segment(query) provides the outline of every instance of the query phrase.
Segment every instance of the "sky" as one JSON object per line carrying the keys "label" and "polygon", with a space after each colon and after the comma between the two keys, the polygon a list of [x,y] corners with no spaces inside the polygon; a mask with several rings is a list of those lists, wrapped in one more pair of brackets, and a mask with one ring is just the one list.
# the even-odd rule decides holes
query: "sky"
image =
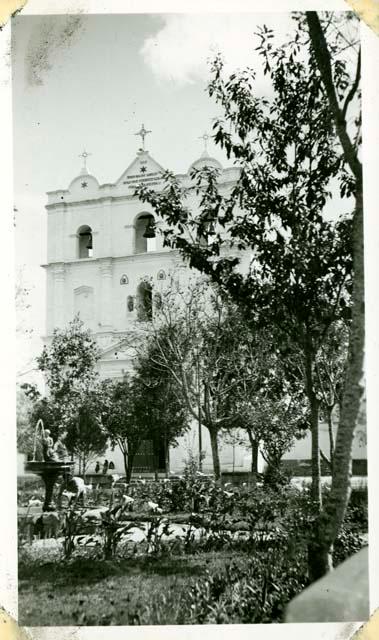
{"label": "sky", "polygon": [[[206,91],[210,77],[210,61],[218,50],[222,52],[228,73],[251,64],[259,68],[255,34],[258,24],[266,23],[274,28],[280,40],[293,28],[290,14],[250,14],[167,14],[32,16],[17,16],[12,23],[13,123],[14,131],[14,184],[16,255],[16,271],[18,279],[29,292],[19,312],[18,370],[28,370],[31,359],[40,352],[45,328],[45,274],[40,265],[46,261],[46,192],[68,186],[81,169],[80,153],[85,149],[89,152],[88,167],[101,183],[115,182],[134,158],[140,142],[135,135],[143,123],[151,132],[146,139],[146,148],[163,167],[182,174],[202,154],[204,142],[199,138],[206,132],[211,133],[212,119],[221,113]],[[221,152],[209,141],[207,150],[223,164],[228,164]],[[257,75],[257,90],[267,92],[263,75]]]}

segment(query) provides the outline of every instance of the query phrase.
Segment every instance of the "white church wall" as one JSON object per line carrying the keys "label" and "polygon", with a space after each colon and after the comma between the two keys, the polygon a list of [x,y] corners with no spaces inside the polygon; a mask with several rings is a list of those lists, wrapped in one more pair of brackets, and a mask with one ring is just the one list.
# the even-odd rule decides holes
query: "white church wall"
{"label": "white church wall", "polygon": [[51,268],[46,268],[46,331],[47,335],[52,335],[54,328],[54,285],[53,274]]}
{"label": "white church wall", "polygon": [[88,260],[72,263],[68,267],[66,275],[65,298],[65,319],[66,325],[79,311],[82,321],[92,330],[97,332],[100,315],[101,300],[99,300],[99,289],[98,264],[90,259]]}
{"label": "white church wall", "polygon": [[[311,459],[311,435],[309,431],[304,438],[295,441],[294,445],[289,452],[284,455],[284,459],[290,460],[301,459]],[[367,448],[361,433],[357,432],[354,437],[352,451],[352,455],[353,459],[367,459]],[[330,449],[328,428],[326,423],[320,423],[319,428],[319,438],[320,448],[327,457],[329,458]],[[336,426],[334,429],[334,440],[336,435]]]}

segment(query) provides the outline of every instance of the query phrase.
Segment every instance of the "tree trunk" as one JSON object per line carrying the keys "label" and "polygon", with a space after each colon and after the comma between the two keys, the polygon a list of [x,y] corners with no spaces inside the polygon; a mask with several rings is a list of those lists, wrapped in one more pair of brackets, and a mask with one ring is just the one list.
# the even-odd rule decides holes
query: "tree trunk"
{"label": "tree trunk", "polygon": [[333,477],[333,473],[334,465],[333,467],[334,447],[333,425],[332,418],[332,410],[328,409],[328,429],[329,441],[329,445],[330,453],[329,451],[330,459],[330,463],[331,473]]}
{"label": "tree trunk", "polygon": [[129,463],[129,457],[126,451],[122,451],[123,457],[125,474],[126,478],[126,482],[128,483],[130,482],[132,469],[130,464]]}
{"label": "tree trunk", "polygon": [[312,542],[309,543],[308,548],[308,572],[311,582],[318,580],[320,578],[333,568],[333,564],[332,557],[333,549],[332,545],[323,544],[322,536],[316,528]]}
{"label": "tree trunk", "polygon": [[[334,542],[337,537],[345,515],[350,493],[350,482],[352,459],[352,446],[355,428],[358,420],[362,390],[364,346],[364,265],[363,220],[362,166],[355,148],[349,136],[346,124],[345,113],[340,109],[333,78],[330,52],[316,11],[306,12],[309,32],[318,67],[320,72],[333,118],[343,151],[344,159],[355,179],[356,206],[353,221],[353,271],[354,275],[352,309],[348,357],[344,391],[334,451],[334,468],[331,491],[316,524],[315,530],[316,538],[310,547],[309,568],[311,578],[316,579],[325,574],[331,566],[329,562]],[[360,59],[358,59],[355,87],[358,87],[360,75]]]}
{"label": "tree trunk", "polygon": [[216,481],[219,481],[221,477],[221,471],[219,455],[218,440],[218,434],[217,430],[208,427],[208,429],[210,436],[211,449],[212,453],[213,467],[215,478]]}
{"label": "tree trunk", "polygon": [[253,437],[252,433],[250,428],[246,428],[247,431],[251,448],[251,471],[252,475],[257,475],[258,471],[258,461],[259,447],[259,443],[257,439]]}
{"label": "tree trunk", "polygon": [[170,463],[170,455],[169,446],[166,437],[165,442],[165,475],[167,479],[169,477]]}
{"label": "tree trunk", "polygon": [[331,489],[327,501],[315,527],[316,539],[310,550],[309,565],[310,574],[313,579],[317,579],[326,573],[331,567],[325,560],[331,555],[334,542],[337,537],[344,518],[350,495],[350,484],[352,460],[352,447],[355,428],[358,420],[362,390],[364,342],[364,281],[363,226],[363,206],[362,189],[360,188],[356,198],[356,208],[354,218],[353,235],[354,257],[354,282],[352,316],[345,386],[334,450],[334,470]]}
{"label": "tree trunk", "polygon": [[313,378],[312,367],[313,361],[312,352],[309,346],[306,346],[305,355],[305,361],[306,383],[307,395],[310,403],[311,417],[311,459],[312,475],[311,494],[316,510],[320,512],[321,506],[321,472],[320,463],[319,440],[319,404],[314,392],[313,385]]}

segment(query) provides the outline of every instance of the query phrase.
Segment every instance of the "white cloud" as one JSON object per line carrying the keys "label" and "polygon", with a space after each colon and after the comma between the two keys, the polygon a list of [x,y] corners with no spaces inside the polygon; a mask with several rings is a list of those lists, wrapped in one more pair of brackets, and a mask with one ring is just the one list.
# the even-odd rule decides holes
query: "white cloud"
{"label": "white cloud", "polygon": [[167,15],[163,17],[164,23],[157,33],[146,39],[141,51],[144,60],[159,81],[169,81],[181,85],[192,83],[198,80],[207,80],[209,76],[209,60],[213,58],[216,52],[220,51],[226,63],[226,72],[253,65],[259,68],[258,55],[255,49],[258,41],[254,36],[258,26],[265,23],[274,28],[280,37],[291,29],[291,19],[289,14],[261,14],[247,13],[245,14],[191,14]]}

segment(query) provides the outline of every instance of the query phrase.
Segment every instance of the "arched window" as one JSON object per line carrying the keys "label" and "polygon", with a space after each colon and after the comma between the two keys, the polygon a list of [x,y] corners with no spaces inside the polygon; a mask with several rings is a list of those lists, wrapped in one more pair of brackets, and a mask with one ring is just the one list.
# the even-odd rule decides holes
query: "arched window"
{"label": "arched window", "polygon": [[93,240],[92,229],[88,225],[84,225],[79,228],[78,233],[78,256],[80,259],[85,258],[89,258],[93,257]]}
{"label": "arched window", "polygon": [[137,291],[137,317],[139,321],[148,321],[152,319],[152,313],[153,309],[152,300],[152,285],[148,282],[144,281],[139,284]]}
{"label": "arched window", "polygon": [[137,219],[135,225],[135,253],[141,253],[156,251],[156,237],[154,216],[151,214],[141,214]]}

